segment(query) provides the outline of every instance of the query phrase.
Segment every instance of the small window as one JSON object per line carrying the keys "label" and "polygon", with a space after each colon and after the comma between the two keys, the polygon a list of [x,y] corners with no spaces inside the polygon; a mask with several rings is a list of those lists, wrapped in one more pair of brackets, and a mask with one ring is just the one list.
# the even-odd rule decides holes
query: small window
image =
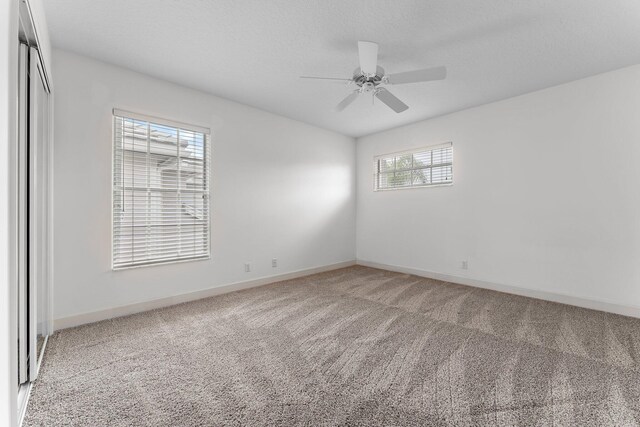
{"label": "small window", "polygon": [[378,156],[374,159],[374,191],[444,185],[453,183],[453,155],[452,142],[435,146]]}
{"label": "small window", "polygon": [[210,148],[208,129],[144,116],[114,109],[113,160],[113,244],[112,265],[114,269],[189,260],[206,259],[210,256],[209,190]]}

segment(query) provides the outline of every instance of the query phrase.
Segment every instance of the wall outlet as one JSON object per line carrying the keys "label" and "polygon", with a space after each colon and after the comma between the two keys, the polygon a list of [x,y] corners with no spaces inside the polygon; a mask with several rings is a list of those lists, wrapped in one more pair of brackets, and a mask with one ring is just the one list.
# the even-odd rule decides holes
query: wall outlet
{"label": "wall outlet", "polygon": [[251,265],[250,263],[246,263],[245,262],[244,267],[245,272],[250,272],[251,270]]}
{"label": "wall outlet", "polygon": [[274,258],[272,260],[272,267],[275,268],[277,267],[277,260],[278,259]]}
{"label": "wall outlet", "polygon": [[468,268],[468,261],[464,260],[463,260],[461,264],[461,268],[464,270],[467,270]]}

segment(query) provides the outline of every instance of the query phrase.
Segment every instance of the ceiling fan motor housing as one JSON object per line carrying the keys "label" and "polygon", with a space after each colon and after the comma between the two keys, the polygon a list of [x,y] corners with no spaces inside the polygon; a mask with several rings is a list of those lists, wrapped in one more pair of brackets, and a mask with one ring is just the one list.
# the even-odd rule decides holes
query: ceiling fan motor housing
{"label": "ceiling fan motor housing", "polygon": [[376,74],[372,76],[365,75],[359,67],[354,70],[353,81],[360,87],[367,91],[375,89],[379,84],[383,83],[383,79],[385,75],[385,72],[383,68],[377,65],[376,70]]}

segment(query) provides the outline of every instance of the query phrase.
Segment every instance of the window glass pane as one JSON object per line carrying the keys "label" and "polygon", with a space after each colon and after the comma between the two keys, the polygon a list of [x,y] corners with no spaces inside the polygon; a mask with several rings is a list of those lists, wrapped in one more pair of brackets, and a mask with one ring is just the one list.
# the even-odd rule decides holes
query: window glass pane
{"label": "window glass pane", "polygon": [[422,151],[424,152],[420,152],[413,154],[414,162],[414,168],[418,168],[430,165],[431,163],[431,152],[429,151]]}
{"label": "window glass pane", "polygon": [[411,181],[412,171],[403,171],[401,172],[395,172],[391,179],[390,186],[395,187],[400,187],[407,186],[411,185]]}
{"label": "window glass pane", "polygon": [[433,183],[440,183],[450,181],[452,177],[452,166],[444,166],[442,167],[434,167],[432,170],[432,179]]}
{"label": "window glass pane", "polygon": [[378,184],[377,188],[386,188],[390,187],[392,182],[393,182],[393,178],[394,172],[389,172],[391,173],[383,173],[379,174],[378,179]]}
{"label": "window glass pane", "polygon": [[379,168],[380,172],[386,172],[394,169],[395,161],[394,163],[395,158],[385,158],[379,160]]}
{"label": "window glass pane", "polygon": [[150,129],[149,131],[150,135],[151,154],[162,155],[169,157],[174,157],[178,155],[178,150],[177,139],[178,129],[156,124],[149,123]]}
{"label": "window glass pane", "polygon": [[409,169],[412,167],[412,154],[406,154],[404,155],[398,156],[395,158],[396,166],[396,170],[400,170]]}
{"label": "window glass pane", "polygon": [[147,123],[129,119],[124,119],[122,122],[121,136],[123,140],[124,148],[131,151],[140,152],[146,152],[147,146]]}
{"label": "window glass pane", "polygon": [[412,176],[412,184],[415,185],[423,185],[431,183],[430,178],[430,171],[429,167],[424,169],[418,169],[413,171]]}
{"label": "window glass pane", "polygon": [[437,165],[438,164],[446,163],[450,163],[452,159],[452,150],[449,148],[438,148],[440,149],[433,150],[433,164]]}

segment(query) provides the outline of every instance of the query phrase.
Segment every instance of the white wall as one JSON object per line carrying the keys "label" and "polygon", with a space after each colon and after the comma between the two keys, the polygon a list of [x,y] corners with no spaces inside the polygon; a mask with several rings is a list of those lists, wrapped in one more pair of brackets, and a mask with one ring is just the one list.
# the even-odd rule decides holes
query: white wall
{"label": "white wall", "polygon": [[[54,49],[53,66],[56,78],[54,164],[54,315],[55,319],[181,294],[261,277],[347,261],[355,259],[355,141],[338,134],[70,53]],[[210,127],[212,131],[212,260],[111,271],[111,203],[112,113],[113,107]],[[252,262],[252,272],[244,273],[244,261]],[[271,268],[271,260],[278,257],[278,268]]]}
{"label": "white wall", "polygon": [[[518,97],[361,138],[357,142],[357,259],[430,272],[629,306],[640,307],[640,107],[640,66],[634,66]],[[454,149],[454,186],[378,192],[372,192],[373,155],[440,143],[452,140]],[[461,270],[461,260],[468,260],[469,270]]]}

